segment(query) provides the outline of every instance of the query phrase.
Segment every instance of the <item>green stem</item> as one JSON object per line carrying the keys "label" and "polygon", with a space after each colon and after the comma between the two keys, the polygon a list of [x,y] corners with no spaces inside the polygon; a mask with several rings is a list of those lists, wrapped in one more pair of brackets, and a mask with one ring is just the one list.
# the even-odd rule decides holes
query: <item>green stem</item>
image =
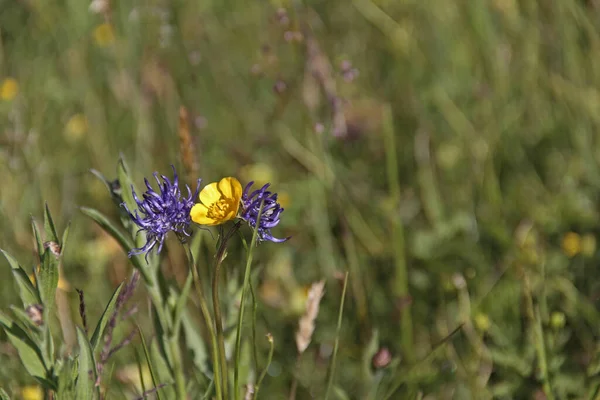
{"label": "green stem", "polygon": [[177,336],[171,336],[169,339],[170,349],[172,357],[173,363],[173,370],[175,381],[175,387],[178,399],[186,399],[187,397],[185,379],[183,369],[182,359]]}
{"label": "green stem", "polygon": [[[384,110],[384,139],[386,152],[386,164],[388,183],[391,197],[395,205],[400,204],[400,200],[401,193],[399,180],[395,136],[391,106],[387,105]],[[393,284],[393,291],[395,296],[401,299],[409,298],[408,273],[406,259],[404,237],[402,223],[397,217],[392,220],[392,241],[395,252],[395,276]],[[400,347],[404,353],[406,359],[409,364],[415,361],[414,353],[413,338],[413,325],[410,306],[402,310],[400,324]]]}
{"label": "green stem", "polygon": [[258,393],[263,381],[269,368],[271,364],[274,351],[274,341],[272,335],[268,332],[267,337],[268,342],[269,340],[270,348],[268,356],[267,363],[260,376],[255,387],[255,390],[254,399],[258,399]]}
{"label": "green stem", "polygon": [[327,400],[329,396],[333,384],[335,373],[337,356],[339,345],[339,339],[341,328],[343,313],[348,280],[349,273],[347,271],[345,274],[342,292],[337,324],[336,333],[333,352],[329,374],[328,382],[326,391],[325,400]]}
{"label": "green stem", "polygon": [[540,315],[539,308],[534,308],[533,296],[527,271],[523,270],[523,279],[525,299],[525,305],[526,313],[532,325],[533,331],[533,343],[537,354],[538,366],[543,389],[545,395],[548,400],[554,400],[554,397],[549,377],[544,335]]}
{"label": "green stem", "polygon": [[187,396],[185,385],[185,378],[182,367],[183,363],[180,349],[178,345],[178,336],[172,331],[172,323],[168,318],[162,307],[163,301],[162,295],[156,282],[156,279],[153,275],[151,279],[148,283],[147,289],[157,313],[159,321],[165,331],[169,332],[169,347],[171,355],[171,360],[169,360],[174,376],[176,392],[178,398],[185,399]]}
{"label": "green stem", "polygon": [[240,223],[236,223],[226,235],[220,235],[219,245],[215,259],[215,264],[213,273],[212,288],[212,296],[217,339],[221,372],[223,398],[227,400],[229,399],[228,392],[228,382],[227,365],[224,341],[224,335],[221,310],[219,296],[219,279],[221,266],[224,259],[228,241],[232,235],[236,233],[240,226]]}
{"label": "green stem", "polygon": [[195,262],[190,247],[186,245],[185,246],[190,268],[192,272],[193,276],[196,293],[200,306],[201,313],[210,336],[212,348],[212,357],[214,373],[214,382],[217,400],[223,400],[223,397],[221,385],[221,379],[218,346],[213,323],[207,302],[203,292]]}
{"label": "green stem", "polygon": [[258,213],[256,226],[255,226],[250,247],[247,252],[248,254],[246,262],[241,298],[236,331],[235,358],[234,379],[234,386],[235,400],[239,399],[239,392],[238,388],[239,382],[239,367],[241,348],[241,330],[243,322],[243,318],[245,309],[245,300],[248,286],[249,286],[251,266],[253,258],[253,250],[256,246],[258,235],[259,222],[261,217],[263,206],[263,202],[261,202]]}

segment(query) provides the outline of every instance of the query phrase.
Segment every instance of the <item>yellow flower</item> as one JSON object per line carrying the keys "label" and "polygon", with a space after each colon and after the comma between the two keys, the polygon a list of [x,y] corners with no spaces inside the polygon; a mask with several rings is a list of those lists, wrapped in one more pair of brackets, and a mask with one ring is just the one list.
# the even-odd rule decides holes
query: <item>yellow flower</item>
{"label": "yellow flower", "polygon": [[580,235],[574,232],[568,232],[563,236],[561,246],[564,253],[569,257],[573,257],[580,253],[582,249],[582,241]]}
{"label": "yellow flower", "polygon": [[241,168],[240,173],[242,179],[246,181],[254,181],[259,188],[268,183],[273,183],[275,179],[274,172],[272,168],[268,164],[262,163],[253,164],[247,165]]}
{"label": "yellow flower", "polygon": [[227,177],[218,182],[213,182],[204,187],[200,193],[199,198],[201,203],[195,204],[190,211],[191,220],[198,224],[212,226],[218,225],[235,218],[238,211],[242,195],[242,187],[240,183],[236,178],[231,177]]}
{"label": "yellow flower", "polygon": [[73,142],[78,140],[87,132],[88,126],[88,122],[86,116],[83,114],[74,114],[69,120],[66,125],[65,130],[66,137],[68,140]]}
{"label": "yellow flower", "polygon": [[42,389],[38,386],[34,385],[29,385],[24,387],[20,389],[21,398],[24,400],[41,400],[45,397],[44,396]]}
{"label": "yellow flower", "polygon": [[14,99],[18,93],[19,89],[18,82],[13,78],[10,77],[3,80],[0,86],[0,97],[2,100],[9,101]]}
{"label": "yellow flower", "polygon": [[477,313],[474,318],[474,322],[475,326],[479,331],[484,332],[488,331],[489,330],[491,326],[491,322],[489,316],[483,313]]}
{"label": "yellow flower", "polygon": [[560,329],[564,327],[566,323],[566,317],[564,313],[557,311],[556,311],[551,314],[550,318],[551,326],[556,329]]}
{"label": "yellow flower", "polygon": [[115,35],[113,27],[108,23],[104,23],[97,26],[94,30],[93,35],[97,45],[101,47],[107,47],[114,43],[115,39]]}

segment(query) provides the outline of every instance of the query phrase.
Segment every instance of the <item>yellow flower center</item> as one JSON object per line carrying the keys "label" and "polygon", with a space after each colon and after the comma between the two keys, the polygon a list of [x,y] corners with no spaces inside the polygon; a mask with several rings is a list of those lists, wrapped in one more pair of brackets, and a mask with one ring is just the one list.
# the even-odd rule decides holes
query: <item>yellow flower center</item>
{"label": "yellow flower center", "polygon": [[230,199],[222,198],[216,202],[210,205],[207,212],[206,216],[212,219],[219,220],[224,218],[232,208],[233,205]]}

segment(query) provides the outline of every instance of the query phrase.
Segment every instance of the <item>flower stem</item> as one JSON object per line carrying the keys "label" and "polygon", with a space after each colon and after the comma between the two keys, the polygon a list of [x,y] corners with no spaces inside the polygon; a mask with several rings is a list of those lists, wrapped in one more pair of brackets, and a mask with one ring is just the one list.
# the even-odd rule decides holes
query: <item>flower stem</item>
{"label": "flower stem", "polygon": [[181,353],[179,346],[178,340],[178,336],[171,336],[169,339],[170,349],[172,357],[173,363],[173,372],[175,380],[175,387],[178,399],[186,399],[187,397],[185,379],[182,367],[183,367]]}
{"label": "flower stem", "polygon": [[325,396],[325,400],[329,399],[329,396],[334,380],[336,366],[337,356],[339,345],[339,339],[341,328],[343,312],[344,306],[349,274],[350,273],[346,272],[343,285],[340,307],[338,315],[338,319],[337,323],[336,334],[334,345],[333,354],[330,367],[328,382]]}
{"label": "flower stem", "polygon": [[258,237],[258,230],[263,207],[263,202],[261,202],[256,221],[257,221],[254,230],[250,247],[247,251],[247,257],[241,295],[240,306],[238,317],[236,333],[235,356],[234,383],[234,395],[236,400],[239,400],[239,392],[238,388],[239,380],[239,366],[241,349],[241,330],[243,322],[243,318],[245,309],[245,302],[247,290],[249,285],[251,266],[253,258],[253,249],[255,248]]}
{"label": "flower stem", "polygon": [[185,385],[185,379],[182,367],[183,363],[180,350],[178,344],[178,336],[174,335],[172,323],[165,313],[163,307],[164,302],[163,297],[158,287],[155,276],[152,275],[151,281],[147,282],[147,289],[157,313],[159,322],[166,331],[170,332],[169,336],[169,348],[171,355],[171,360],[166,360],[171,362],[175,381],[175,387],[177,395],[177,398],[186,399],[187,395]]}
{"label": "flower stem", "polygon": [[[394,256],[395,266],[395,275],[393,279],[393,288],[394,294],[398,299],[403,300],[410,299],[408,279],[408,268],[405,250],[405,243],[402,222],[398,217],[391,219],[392,225],[391,239],[395,252]],[[396,148],[395,135],[391,106],[387,105],[384,109],[384,125],[383,130],[384,136],[387,177],[390,195],[395,205],[400,204],[401,198],[401,194],[398,170],[398,164]],[[415,361],[414,350],[413,324],[410,306],[402,310],[400,321],[400,348],[403,352],[407,363],[411,364]]]}
{"label": "flower stem", "polygon": [[200,304],[201,313],[210,336],[212,348],[212,357],[214,373],[214,381],[217,400],[223,400],[223,397],[221,385],[221,373],[220,369],[218,345],[216,337],[213,323],[209,309],[202,288],[198,274],[197,268],[189,245],[184,245],[188,259],[190,268],[192,272],[197,297]]}
{"label": "flower stem", "polygon": [[219,296],[219,279],[221,266],[224,259],[228,241],[237,231],[240,227],[240,223],[236,223],[225,235],[221,235],[217,252],[215,259],[215,264],[213,273],[212,290],[212,295],[214,314],[216,329],[216,334],[218,345],[221,374],[223,399],[229,399],[228,392],[228,382],[227,365],[224,342],[224,336],[221,310]]}

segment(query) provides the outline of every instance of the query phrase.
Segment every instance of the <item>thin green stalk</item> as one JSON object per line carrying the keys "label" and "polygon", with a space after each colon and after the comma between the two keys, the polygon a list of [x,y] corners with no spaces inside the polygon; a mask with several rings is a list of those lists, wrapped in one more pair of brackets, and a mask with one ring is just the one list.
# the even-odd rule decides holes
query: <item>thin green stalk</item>
{"label": "thin green stalk", "polygon": [[327,400],[329,396],[333,384],[335,373],[337,357],[337,354],[339,346],[339,339],[341,328],[343,313],[349,273],[347,271],[345,274],[340,305],[337,324],[336,333],[332,358],[330,368],[328,382],[325,396],[325,400]]}
{"label": "thin green stalk", "polygon": [[169,344],[172,357],[173,361],[173,372],[175,380],[175,387],[178,399],[186,399],[187,397],[185,379],[183,371],[183,365],[182,361],[181,352],[179,345],[178,336],[171,336],[169,339]]}
{"label": "thin green stalk", "polygon": [[544,336],[539,309],[534,307],[533,301],[533,297],[527,271],[523,271],[523,279],[525,299],[525,305],[526,313],[532,325],[533,331],[533,340],[538,362],[538,367],[540,374],[540,379],[542,382],[542,387],[545,395],[548,400],[554,400],[551,384],[550,384]]}
{"label": "thin green stalk", "polygon": [[220,237],[217,253],[215,257],[215,264],[213,273],[212,288],[212,295],[214,314],[216,329],[216,336],[218,345],[219,357],[221,372],[222,388],[223,398],[227,400],[229,399],[228,392],[228,383],[227,364],[225,351],[223,325],[222,320],[222,316],[219,297],[219,279],[221,266],[224,259],[228,241],[237,231],[240,227],[240,223],[236,223],[226,235],[221,234]]}
{"label": "thin green stalk", "polygon": [[200,306],[202,316],[206,327],[207,327],[211,341],[212,349],[212,357],[214,373],[214,381],[217,400],[223,400],[223,397],[221,385],[221,381],[220,366],[218,352],[218,346],[215,334],[214,326],[205,296],[204,296],[197,269],[190,247],[186,245],[185,247],[190,267],[192,271],[196,293]]}
{"label": "thin green stalk", "polygon": [[263,379],[264,379],[272,361],[272,359],[274,351],[274,343],[273,336],[269,333],[268,332],[267,337],[268,342],[269,340],[270,348],[268,356],[267,363],[260,376],[255,387],[255,391],[254,398],[255,400],[258,399],[258,393],[262,383]]}
{"label": "thin green stalk", "polygon": [[[401,195],[398,171],[398,167],[392,110],[389,104],[384,108],[384,136],[386,159],[386,166],[388,182],[391,197],[395,205],[400,203]],[[395,275],[393,285],[393,289],[394,295],[400,298],[405,298],[409,297],[408,277],[403,230],[401,221],[397,217],[392,220],[392,241],[395,253]],[[402,310],[400,324],[400,347],[404,353],[406,359],[409,364],[414,362],[413,329],[413,325],[410,308],[408,307]]]}
{"label": "thin green stalk", "polygon": [[163,303],[162,295],[159,290],[154,277],[152,277],[151,285],[147,285],[147,289],[157,313],[159,321],[163,328],[169,332],[169,347],[171,355],[171,368],[172,366],[175,382],[175,386],[178,398],[185,399],[187,395],[185,387],[185,378],[182,367],[183,363],[180,349],[178,345],[178,336],[174,336],[172,330],[172,322],[167,317],[162,307]]}
{"label": "thin green stalk", "polygon": [[261,217],[263,206],[263,202],[261,202],[256,221],[257,221],[256,225],[254,229],[250,247],[247,252],[248,256],[247,257],[243,283],[240,304],[240,309],[238,314],[238,318],[236,332],[235,357],[234,380],[234,386],[235,400],[239,399],[239,392],[238,388],[239,380],[239,366],[241,349],[241,330],[243,322],[243,318],[245,309],[245,301],[247,289],[250,279],[250,274],[253,257],[253,250],[256,246],[258,235],[259,222]]}
{"label": "thin green stalk", "polygon": [[253,347],[254,367],[255,371],[258,371],[258,351],[256,343],[256,327],[257,305],[257,300],[255,291],[251,280],[249,284],[252,300],[253,309],[252,322],[252,333]]}

